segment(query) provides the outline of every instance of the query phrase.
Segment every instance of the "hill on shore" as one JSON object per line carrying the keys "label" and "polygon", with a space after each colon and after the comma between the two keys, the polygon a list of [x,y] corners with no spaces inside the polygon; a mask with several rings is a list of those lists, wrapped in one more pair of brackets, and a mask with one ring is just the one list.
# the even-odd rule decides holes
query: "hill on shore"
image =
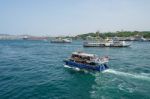
{"label": "hill on shore", "polygon": [[89,33],[78,35],[77,34],[76,38],[86,39],[87,36],[95,37],[99,36],[103,38],[110,37],[117,37],[115,36],[120,37],[129,37],[139,35],[139,36],[143,36],[145,38],[150,38],[150,31],[132,31],[134,32],[130,31],[124,31],[110,32],[101,33],[98,31],[96,32]]}

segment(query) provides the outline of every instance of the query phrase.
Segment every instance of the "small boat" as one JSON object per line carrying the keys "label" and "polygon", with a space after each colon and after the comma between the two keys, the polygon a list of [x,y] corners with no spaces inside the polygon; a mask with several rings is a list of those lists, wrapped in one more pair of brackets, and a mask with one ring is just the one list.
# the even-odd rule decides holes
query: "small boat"
{"label": "small boat", "polygon": [[51,40],[51,43],[71,43],[73,41],[71,39],[67,39],[57,38],[59,39]]}
{"label": "small boat", "polygon": [[87,70],[102,71],[108,69],[107,62],[108,64],[109,58],[107,56],[103,57],[98,57],[98,56],[94,54],[90,54],[82,52],[73,52],[70,58],[65,60],[64,59],[65,65],[66,65],[73,68],[85,69]]}
{"label": "small boat", "polygon": [[107,39],[107,40],[100,42],[84,42],[83,45],[85,47],[128,47],[131,45],[129,44],[124,41],[113,40]]}

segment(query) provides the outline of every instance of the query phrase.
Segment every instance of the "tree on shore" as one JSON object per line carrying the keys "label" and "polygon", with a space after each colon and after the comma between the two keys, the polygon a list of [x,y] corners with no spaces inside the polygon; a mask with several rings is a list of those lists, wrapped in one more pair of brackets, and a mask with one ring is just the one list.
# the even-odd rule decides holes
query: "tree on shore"
{"label": "tree on shore", "polygon": [[96,33],[92,32],[94,33],[90,33],[78,35],[77,36],[83,39],[86,39],[87,36],[96,37],[100,37],[104,39],[104,38],[109,37],[131,37],[132,35],[132,37],[137,35],[142,36],[145,38],[150,38],[150,31],[124,31],[110,32],[101,33],[98,31],[94,32]]}

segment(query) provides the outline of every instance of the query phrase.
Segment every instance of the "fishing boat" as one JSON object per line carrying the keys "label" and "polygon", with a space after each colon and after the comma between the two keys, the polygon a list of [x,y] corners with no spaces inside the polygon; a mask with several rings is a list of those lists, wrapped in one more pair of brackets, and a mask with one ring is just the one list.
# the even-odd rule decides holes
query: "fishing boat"
{"label": "fishing boat", "polygon": [[107,63],[109,62],[109,58],[107,56],[103,57],[100,57],[94,54],[90,54],[82,52],[73,52],[70,58],[69,58],[65,60],[64,59],[65,65],[66,65],[73,68],[84,69],[88,70],[101,71],[108,69]]}
{"label": "fishing boat", "polygon": [[51,43],[71,43],[73,41],[70,39],[65,39],[59,38],[57,39],[51,40]]}

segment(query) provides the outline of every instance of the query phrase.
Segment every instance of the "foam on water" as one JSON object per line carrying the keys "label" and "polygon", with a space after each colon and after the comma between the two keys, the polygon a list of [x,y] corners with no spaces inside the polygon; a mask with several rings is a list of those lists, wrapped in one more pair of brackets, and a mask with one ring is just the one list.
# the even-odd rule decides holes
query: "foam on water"
{"label": "foam on water", "polygon": [[72,70],[79,71],[83,71],[85,73],[90,73],[88,70],[82,69],[75,67],[71,67],[67,65],[64,65],[65,68],[74,69]]}
{"label": "foam on water", "polygon": [[67,65],[64,65],[65,68],[70,68],[76,71],[80,71],[80,68],[75,67],[71,67]]}
{"label": "foam on water", "polygon": [[149,77],[145,75],[144,75],[140,74],[142,75],[138,74],[133,74],[125,72],[117,71],[112,69],[108,69],[102,72],[105,73],[111,73],[117,75],[128,77],[139,79],[146,80],[150,81],[150,77]]}
{"label": "foam on water", "polygon": [[76,71],[80,71],[80,69],[79,68],[75,68]]}
{"label": "foam on water", "polygon": [[66,65],[63,66],[66,68],[72,68],[70,66]]}

